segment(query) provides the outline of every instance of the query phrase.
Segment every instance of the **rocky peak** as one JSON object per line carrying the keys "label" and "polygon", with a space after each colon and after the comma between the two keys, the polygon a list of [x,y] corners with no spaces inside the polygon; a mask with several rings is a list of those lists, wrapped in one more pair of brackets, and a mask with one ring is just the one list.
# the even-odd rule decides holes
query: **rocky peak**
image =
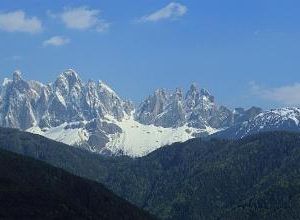
{"label": "rocky peak", "polygon": [[176,88],[176,89],[173,95],[176,100],[181,101],[183,98],[183,92],[181,88]]}
{"label": "rocky peak", "polygon": [[19,93],[32,93],[33,91],[33,89],[32,91],[28,82],[22,79],[22,75],[21,71],[17,70],[13,72],[12,77],[13,79],[8,82],[11,82],[13,83],[9,84],[11,83],[7,83],[11,90],[12,91]]}
{"label": "rocky peak", "polygon": [[210,102],[214,102],[214,96],[211,95],[208,90],[202,88],[200,91],[200,96],[204,97],[208,97],[207,98]]}
{"label": "rocky peak", "polygon": [[55,89],[60,91],[63,95],[67,95],[68,94],[73,90],[77,91],[82,89],[83,85],[81,80],[77,73],[73,70],[72,69],[68,69],[60,74],[56,80],[54,84]]}
{"label": "rocky peak", "polygon": [[59,77],[62,77],[68,79],[70,81],[81,81],[79,76],[76,71],[75,71],[72,69],[68,69],[66,70],[59,75]]}
{"label": "rocky peak", "polygon": [[153,95],[148,98],[152,100],[150,101],[156,104],[153,107],[159,108],[161,111],[162,109],[169,97],[169,95],[166,90],[166,89],[161,88],[156,90],[155,91]]}
{"label": "rocky peak", "polygon": [[185,101],[185,108],[187,112],[191,112],[195,110],[193,109],[197,109],[199,111],[206,111],[212,109],[214,106],[214,97],[205,89],[203,89],[199,90],[199,89],[194,82],[190,87],[191,88],[187,91]]}
{"label": "rocky peak", "polygon": [[13,82],[16,82],[21,80],[22,79],[21,75],[22,75],[21,71],[17,70],[13,72]]}
{"label": "rocky peak", "polygon": [[205,96],[211,96],[211,95],[208,90],[204,89],[203,87],[200,91],[200,95]]}
{"label": "rocky peak", "polygon": [[37,92],[33,89],[31,89],[29,83],[21,78],[21,71],[15,71],[12,75],[13,80],[8,80],[6,79],[2,86],[1,92],[0,113],[0,126],[17,128],[24,129],[34,125],[36,121],[35,116],[32,109],[32,104],[37,100],[39,96]]}
{"label": "rocky peak", "polygon": [[198,91],[198,87],[196,83],[192,83],[189,90],[190,93],[196,93]]}
{"label": "rocky peak", "polygon": [[187,109],[191,109],[195,107],[198,103],[200,94],[199,95],[199,90],[196,84],[194,83],[189,87],[191,88],[187,91],[185,99],[186,101],[186,105]]}
{"label": "rocky peak", "polygon": [[114,90],[101,80],[99,80],[98,83],[98,89],[100,93],[103,93],[115,98],[120,99],[116,92]]}

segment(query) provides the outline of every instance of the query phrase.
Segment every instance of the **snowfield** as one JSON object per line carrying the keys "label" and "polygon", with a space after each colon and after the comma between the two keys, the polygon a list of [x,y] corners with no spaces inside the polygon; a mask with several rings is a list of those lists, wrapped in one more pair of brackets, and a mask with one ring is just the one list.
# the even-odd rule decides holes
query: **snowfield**
{"label": "snowfield", "polygon": [[134,120],[133,116],[129,116],[125,118],[120,122],[111,117],[110,116],[110,121],[112,121],[120,127],[123,131],[122,133],[118,133],[110,136],[110,142],[105,146],[113,152],[116,152],[121,149],[124,154],[135,157],[143,156],[165,145],[177,142],[183,142],[195,137],[192,134],[198,133],[202,133],[206,132],[210,135],[218,130],[208,127],[205,129],[198,129],[186,126],[187,125],[175,128],[168,128],[160,127],[152,125],[145,125],[138,122]]}
{"label": "snowfield", "polygon": [[38,127],[33,127],[26,130],[28,132],[41,135],[53,140],[60,142],[62,142],[69,145],[76,145],[88,140],[88,133],[85,129],[79,128],[74,129],[68,128],[66,128],[67,124],[67,123],[62,124],[62,125],[52,128],[46,130],[42,130]]}
{"label": "snowfield", "polygon": [[[186,126],[188,125],[175,128],[167,128],[150,125],[145,125],[138,122],[134,119],[133,115],[125,117],[122,121],[118,121],[112,116],[106,114],[104,121],[118,125],[122,130],[124,132],[108,135],[110,140],[102,150],[109,150],[114,154],[118,154],[121,152],[126,155],[133,157],[141,157],[163,146],[177,142],[183,142],[193,138],[195,133],[204,133],[211,134],[216,132],[216,129],[208,127],[205,129],[198,129]],[[33,133],[41,135],[56,141],[71,145],[78,145],[88,140],[89,136],[88,132],[82,128],[69,128],[68,123],[63,123],[62,125],[44,130],[42,130],[38,127],[34,127],[27,129],[27,131]]]}

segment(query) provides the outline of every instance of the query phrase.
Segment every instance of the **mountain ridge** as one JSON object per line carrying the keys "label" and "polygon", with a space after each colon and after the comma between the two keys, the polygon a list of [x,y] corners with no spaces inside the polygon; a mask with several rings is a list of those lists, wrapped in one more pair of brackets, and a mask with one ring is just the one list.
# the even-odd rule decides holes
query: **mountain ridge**
{"label": "mountain ridge", "polygon": [[300,132],[300,123],[299,125],[300,117],[300,108],[294,107],[287,107],[281,108],[273,109],[261,112],[251,119],[243,122],[224,130],[211,135],[213,137],[217,137],[229,139],[240,139],[247,136],[258,133],[262,132],[273,131],[291,131]]}

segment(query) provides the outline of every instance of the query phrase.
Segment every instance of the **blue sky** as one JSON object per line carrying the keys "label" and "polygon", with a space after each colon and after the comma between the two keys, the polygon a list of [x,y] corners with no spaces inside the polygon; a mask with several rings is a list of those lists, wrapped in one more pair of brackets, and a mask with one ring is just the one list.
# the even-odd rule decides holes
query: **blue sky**
{"label": "blue sky", "polygon": [[257,105],[266,108],[281,106],[294,106],[300,104],[300,0],[196,0],[176,1],[154,0],[110,0],[88,1],[30,0],[22,1],[0,0],[0,78],[9,77],[15,69],[21,69],[24,78],[48,82],[53,81],[63,69],[74,68],[84,81],[91,79],[105,81],[122,96],[138,102],[159,87],[170,89],[177,87],[187,88],[193,82],[208,89],[216,98],[217,102],[232,107]]}

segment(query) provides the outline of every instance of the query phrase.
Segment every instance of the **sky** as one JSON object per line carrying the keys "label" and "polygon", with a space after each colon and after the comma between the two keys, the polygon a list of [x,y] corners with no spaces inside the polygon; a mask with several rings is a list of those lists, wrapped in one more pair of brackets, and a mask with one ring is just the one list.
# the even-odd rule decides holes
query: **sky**
{"label": "sky", "polygon": [[104,81],[123,97],[138,103],[158,88],[174,89],[178,86],[187,90],[191,83],[197,83],[199,87],[208,89],[215,97],[216,102],[231,107],[240,107],[260,106],[266,109],[284,106],[300,106],[300,0],[188,0],[176,1],[154,0],[88,0],[84,1],[74,0],[28,0],[24,1],[0,0],[0,81],[5,77],[11,77],[12,72],[17,69],[21,70],[25,79],[34,79],[45,83],[54,81],[61,72],[70,68],[76,70],[84,81],[91,79]]}

